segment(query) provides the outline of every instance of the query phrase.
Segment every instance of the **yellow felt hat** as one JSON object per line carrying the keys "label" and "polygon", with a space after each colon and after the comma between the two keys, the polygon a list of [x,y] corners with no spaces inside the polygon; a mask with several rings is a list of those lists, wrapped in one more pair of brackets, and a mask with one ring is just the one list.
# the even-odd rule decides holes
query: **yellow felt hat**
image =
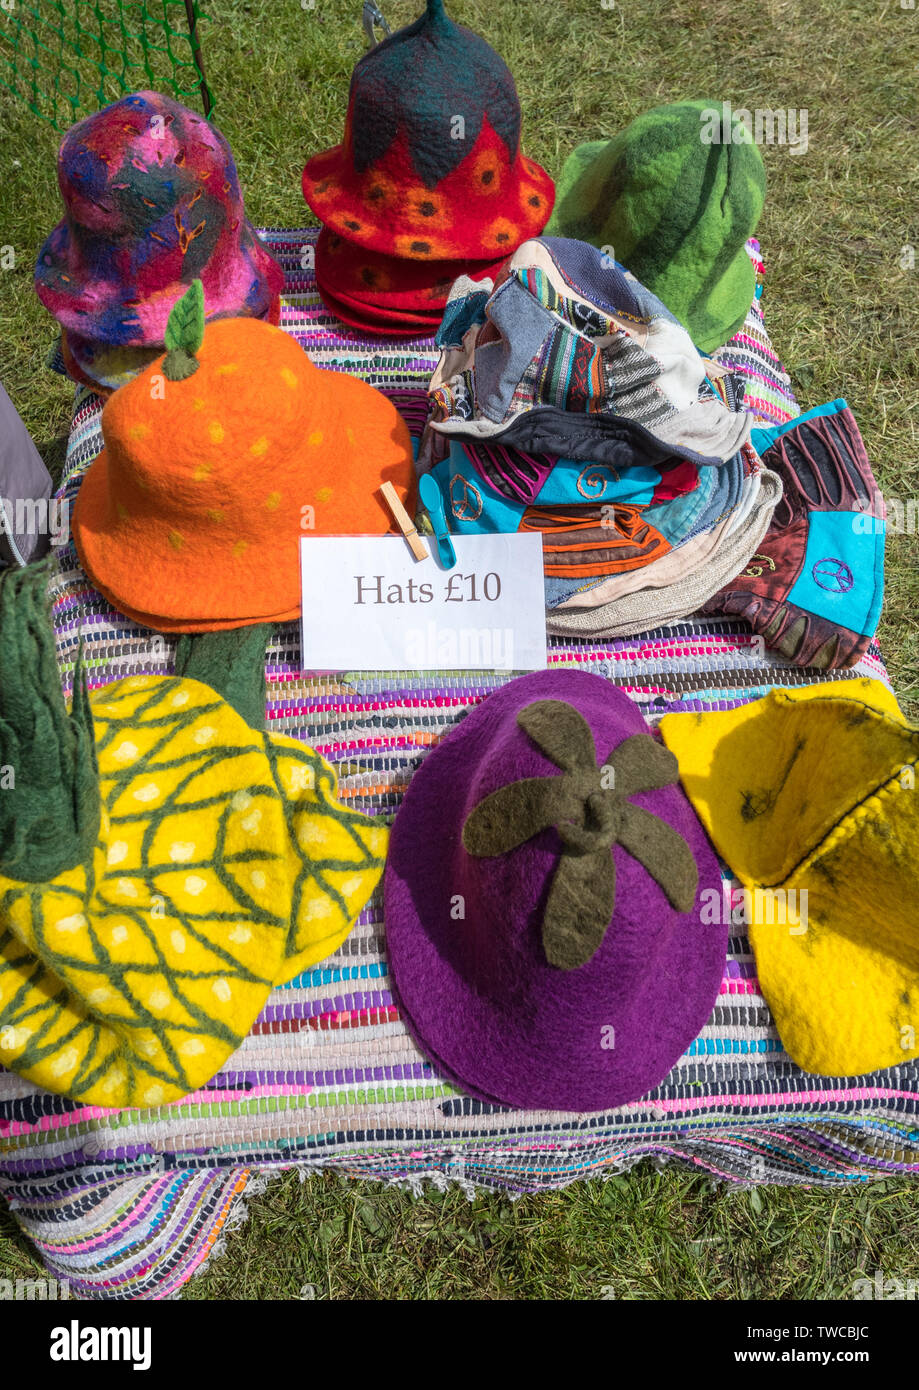
{"label": "yellow felt hat", "polygon": [[716,847],[742,884],[755,891],[749,930],[761,985],[787,1052],[803,1070],[822,1075],[857,1076],[919,1057],[919,917],[913,895],[919,870],[919,729],[906,721],[891,693],[876,680],[855,679],[771,692],[768,696],[730,711],[666,715],[660,722],[661,737],[678,759],[682,784]]}
{"label": "yellow felt hat", "polygon": [[382,874],[388,829],[339,803],[334,770],[313,750],[291,738],[254,731],[216,692],[197,680],[139,675],[111,685],[89,697],[98,773],[98,835],[84,859],[43,880],[0,874],[0,1063],[39,1085],[87,1104],[148,1107],[179,1098],[210,1079],[250,1029],[273,988],[326,957],[342,943]]}

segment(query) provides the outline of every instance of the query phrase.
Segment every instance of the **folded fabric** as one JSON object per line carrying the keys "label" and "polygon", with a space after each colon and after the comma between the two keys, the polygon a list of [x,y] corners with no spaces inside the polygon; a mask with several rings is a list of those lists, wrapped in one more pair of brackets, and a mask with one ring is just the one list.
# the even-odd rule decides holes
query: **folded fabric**
{"label": "folded fabric", "polygon": [[617,472],[604,464],[540,455],[485,441],[452,440],[451,453],[459,449],[486,484],[505,498],[523,505],[548,504],[629,502],[646,506],[662,503],[695,491],[699,486],[700,467],[685,460],[672,459],[655,466],[636,464]]}
{"label": "folded fabric", "polygon": [[544,226],[554,201],[554,184],[542,168],[520,153],[521,110],[513,77],[502,59],[480,36],[453,22],[445,13],[443,0],[427,0],[426,15],[384,40],[361,59],[353,71],[342,143],[307,160],[302,179],[303,194],[312,211],[328,229],[363,247],[410,262],[483,261],[505,255]]}
{"label": "folded fabric", "polygon": [[[754,296],[755,276],[744,246],[756,227],[765,199],[765,167],[749,128],[733,112],[725,127],[721,102],[689,101],[660,106],[640,115],[611,140],[582,143],[567,159],[559,179],[557,201],[546,233],[581,239],[607,249],[674,312],[700,349],[710,352],[726,343],[742,326]],[[714,115],[717,138],[706,143],[705,134],[712,131]]]}
{"label": "folded fabric", "polygon": [[732,456],[750,436],[747,416],[731,410],[706,382],[706,365],[673,315],[621,268],[585,243],[543,237],[526,243],[508,260],[485,307],[485,323],[465,335],[461,349],[446,348],[431,383],[429,433],[497,441],[526,451],[622,465],[624,441],[657,459],[675,455],[699,464],[720,464]]}
{"label": "folded fabric", "polygon": [[699,610],[715,589],[724,585],[724,575],[745,564],[761,543],[781,495],[781,482],[777,476],[764,468],[757,483],[758,493],[746,527],[739,531],[722,533],[719,549],[696,571],[681,575],[675,583],[659,587],[647,587],[594,606],[563,611],[553,607],[547,614],[547,631],[559,635],[577,637],[620,637],[651,630],[659,626],[674,622]]}
{"label": "folded fabric", "polygon": [[162,349],[169,313],[195,279],[202,280],[206,318],[249,316],[278,323],[283,274],[246,217],[233,156],[225,139],[207,120],[169,98],[150,90],[128,95],[70,128],[58,156],[58,180],[67,213],[40,249],[35,270],[35,291],[62,327],[65,362],[70,354],[89,379],[109,388],[121,384],[125,371],[146,366],[144,349]]}
{"label": "folded fabric", "polygon": [[313,750],[293,739],[256,732],[210,688],[194,680],[147,676],[129,677],[88,698],[78,662],[71,714],[63,706],[44,591],[47,573],[43,565],[0,577],[0,762],[16,768],[16,783],[0,800],[0,1062],[29,1080],[88,1105],[150,1107],[179,1098],[208,1081],[245,1036],[274,986],[295,976],[340,946],[380,876],[388,831],[337,802],[335,772]]}
{"label": "folded fabric", "polygon": [[[701,470],[676,459],[658,467],[638,466],[617,471],[606,465],[584,463],[569,459],[549,460],[502,448],[481,453],[480,448],[452,439],[449,457],[431,471],[443,496],[444,514],[450,530],[461,535],[535,530],[543,534],[547,605],[557,601],[558,585],[580,588],[591,575],[600,583],[607,575],[647,564],[670,549],[676,539],[691,528],[699,511],[707,507],[719,469]],[[506,496],[509,491],[523,496],[536,493],[531,504]],[[492,478],[504,485],[505,493],[492,485]]]}
{"label": "folded fabric", "polygon": [[639,569],[635,568],[612,574],[587,592],[581,592],[563,600],[553,607],[555,612],[562,612],[600,606],[624,595],[644,589],[670,587],[688,579],[702,569],[719,549],[731,523],[728,519],[685,543],[676,550],[671,550]]}
{"label": "folded fabric", "polygon": [[895,1066],[919,1055],[919,931],[913,899],[919,856],[918,729],[903,718],[891,694],[876,681],[852,679],[780,691],[730,711],[666,715],[659,732],[678,759],[682,784],[718,850],[747,890],[745,908],[759,979],[787,1053],[807,1073],[854,1077]]}
{"label": "folded fabric", "polygon": [[882,605],[885,516],[884,506],[855,419],[844,399],[815,408],[779,427],[754,430],[754,441],[766,465],[781,477],[785,494],[759,551],[751,557],[751,563],[709,600],[703,611],[741,617],[794,664],[822,669],[855,665],[863,655],[876,631]]}
{"label": "folded fabric", "polygon": [[388,479],[411,508],[414,491],[414,467],[408,427],[388,398],[356,377],[317,368],[289,333],[249,318],[204,324],[193,290],[177,306],[170,351],[109,399],[101,416],[105,447],[83,478],[74,509],[73,532],[79,558],[94,585],[124,614],[159,631],[200,632],[291,619],[300,612],[299,541],[313,534],[385,534],[394,524],[378,489]]}
{"label": "folded fabric", "polygon": [[384,881],[384,911],[387,945],[400,1013],[437,1070],[475,1098],[515,1107],[585,1112],[603,1110],[637,1099],[661,1081],[707,1019],[720,987],[727,942],[727,926],[700,922],[699,904],[721,889],[718,863],[676,782],[678,771],[626,695],[595,675],[570,670],[545,672],[511,681],[472,710],[421,763],[395,819]]}

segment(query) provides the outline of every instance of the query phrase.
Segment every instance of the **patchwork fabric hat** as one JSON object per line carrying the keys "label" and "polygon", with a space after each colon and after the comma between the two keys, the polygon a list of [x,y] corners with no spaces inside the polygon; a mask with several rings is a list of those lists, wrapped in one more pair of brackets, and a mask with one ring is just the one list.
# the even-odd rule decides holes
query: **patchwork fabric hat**
{"label": "patchwork fabric hat", "polygon": [[389,336],[434,335],[440,326],[448,295],[461,265],[477,280],[496,274],[501,262],[412,261],[369,251],[323,227],[316,243],[316,280],[324,302],[344,323]]}
{"label": "patchwork fabric hat", "polygon": [[[587,243],[542,237],[524,244],[507,262],[484,309],[484,323],[470,325],[461,340],[445,344],[430,389],[432,409],[428,433],[497,441],[530,452],[621,465],[623,436],[652,456],[631,461],[646,462],[674,455],[702,465],[721,464],[734,455],[749,437],[750,427],[746,413],[731,411],[706,378],[707,366],[674,316],[630,274]],[[464,322],[460,303],[450,305],[458,327]]]}
{"label": "patchwork fabric hat", "polygon": [[550,603],[550,581],[556,577],[574,582],[593,576],[606,576],[647,565],[670,550],[683,531],[688,531],[711,493],[717,471],[672,459],[655,467],[643,464],[616,469],[607,464],[535,456],[500,445],[451,439],[449,457],[431,471],[443,498],[444,515],[452,533],[477,534],[540,531],[543,537],[547,598]]}
{"label": "patchwork fabric hat", "polygon": [[596,1112],[635,1100],[660,1083],[709,1017],[720,986],[727,945],[726,927],[701,924],[697,907],[705,889],[721,890],[718,863],[677,782],[677,765],[654,740],[629,697],[598,677],[583,672],[553,671],[515,679],[481,703],[423,760],[394,822],[384,882],[385,937],[401,1014],[436,1068],[465,1092],[484,1101],[523,1108]]}
{"label": "patchwork fabric hat", "polygon": [[765,168],[748,126],[734,114],[723,122],[721,104],[692,101],[658,107],[638,117],[612,140],[585,143],[572,152],[562,170],[555,209],[547,229],[550,234],[584,240],[605,247],[672,311],[704,352],[715,351],[741,327],[754,299],[755,275],[744,246],[758,224],[765,197]]}
{"label": "patchwork fabric hat", "polygon": [[918,729],[905,721],[889,691],[877,681],[851,679],[779,691],[730,711],[666,715],[660,723],[660,733],[679,761],[681,782],[720,853],[748,891],[746,911],[759,979],[787,1052],[804,1071],[822,1075],[856,1077],[919,1057],[919,934],[914,899],[919,851]]}
{"label": "patchwork fabric hat", "polygon": [[160,631],[197,632],[292,619],[300,612],[299,540],[312,534],[386,534],[393,522],[378,489],[388,479],[411,508],[415,470],[407,425],[385,396],[357,378],[317,368],[293,338],[279,329],[249,318],[203,324],[194,290],[179,304],[169,352],[110,398],[102,414],[103,449],[82,480],[72,519],[78,557],[93,583],[120,612]]}
{"label": "patchwork fabric hat", "polygon": [[481,37],[454,23],[445,13],[443,0],[427,0],[426,15],[389,37],[360,59],[353,72],[342,143],[310,159],[303,170],[302,191],[311,209],[325,226],[362,248],[409,261],[484,261],[497,259],[543,229],[552,207],[555,186],[543,169],[520,153],[521,112],[513,77],[501,58]]}
{"label": "patchwork fabric hat", "polygon": [[278,323],[283,273],[258,238],[246,215],[234,161],[226,140],[207,120],[159,93],[144,91],[127,96],[69,129],[58,156],[58,179],[67,212],[39,251],[35,274],[36,292],[72,342],[72,355],[91,380],[118,386],[124,374],[124,359],[108,360],[113,350],[162,348],[170,311],[195,279],[202,280],[206,319],[247,316]]}
{"label": "patchwork fabric hat", "polygon": [[584,638],[627,636],[671,623],[698,611],[716,588],[723,584],[725,575],[743,566],[760,545],[782,493],[778,477],[764,468],[758,476],[744,479],[744,490],[753,494],[748,501],[742,497],[738,506],[744,511],[744,523],[732,526],[732,518],[714,523],[708,532],[698,532],[697,537],[710,535],[710,547],[692,564],[688,550],[692,540],[655,562],[664,572],[649,564],[641,585],[617,585],[615,579],[606,581],[577,600],[578,607],[555,606],[547,616],[547,630],[560,635]]}
{"label": "patchwork fabric hat", "polygon": [[0,577],[0,755],[16,772],[16,783],[0,799],[0,1063],[45,1088],[89,1105],[150,1107],[176,1099],[210,1080],[247,1033],[272,989],[323,959],[342,943],[381,875],[388,830],[340,804],[334,771],[313,750],[293,739],[258,733],[212,689],[193,679],[130,677],[87,697],[78,663],[71,714],[64,707],[45,597],[46,564]]}
{"label": "patchwork fabric hat", "polygon": [[784,494],[765,537],[747,566],[707,602],[705,612],[743,617],[767,642],[795,664],[823,669],[853,666],[863,657],[877,628],[883,600],[885,508],[855,419],[845,400],[838,399],[774,428],[754,430],[754,440],[766,465],[783,480]]}

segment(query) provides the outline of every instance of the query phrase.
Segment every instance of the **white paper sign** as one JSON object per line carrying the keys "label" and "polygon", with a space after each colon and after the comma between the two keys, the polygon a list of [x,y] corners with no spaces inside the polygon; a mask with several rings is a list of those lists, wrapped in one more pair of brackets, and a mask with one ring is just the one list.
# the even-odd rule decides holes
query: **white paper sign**
{"label": "white paper sign", "polygon": [[[301,538],[302,660],[305,670],[538,670],[547,666],[542,539],[536,532],[474,536],[452,536],[458,564],[451,570],[442,569],[435,556],[416,562],[403,537],[309,537]],[[435,541],[427,536],[428,549],[434,551]]]}

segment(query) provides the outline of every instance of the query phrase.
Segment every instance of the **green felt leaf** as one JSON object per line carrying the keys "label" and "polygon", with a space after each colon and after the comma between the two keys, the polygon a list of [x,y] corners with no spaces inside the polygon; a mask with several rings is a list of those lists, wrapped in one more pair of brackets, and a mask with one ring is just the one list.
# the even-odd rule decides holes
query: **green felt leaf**
{"label": "green felt leaf", "polygon": [[602,943],[614,913],[616,879],[614,862],[610,849],[606,848],[585,856],[562,856],[553,877],[544,915],[542,934],[543,946],[549,964],[564,970],[576,969],[591,959]]}
{"label": "green felt leaf", "polygon": [[164,337],[167,355],[163,370],[169,380],[182,380],[193,374],[199,365],[195,358],[203,340],[205,322],[203,285],[197,278],[182,297],[174,306],[169,316]]}
{"label": "green felt leaf", "polygon": [[590,960],[600,946],[612,919],[615,905],[615,866],[611,850],[617,844],[638,861],[664,892],[673,907],[682,914],[692,909],[698,884],[698,869],[688,843],[666,820],[630,802],[630,796],[676,784],[679,770],[674,755],[648,734],[632,735],[613,748],[599,767],[591,727],[577,709],[566,701],[536,701],[519,712],[516,722],[562,774],[525,778],[499,787],[475,806],[464,821],[462,837],[466,851],[477,858],[507,854],[552,825],[561,840],[561,853],[551,881],[543,920],[542,941],[548,963],[564,970],[576,969]]}
{"label": "green felt leaf", "polygon": [[564,808],[564,784],[562,778],[538,777],[519,780],[499,788],[488,796],[471,811],[463,826],[462,836],[463,844],[468,853],[476,857],[491,857],[509,852],[556,822]]}
{"label": "green felt leaf", "polygon": [[182,381],[193,375],[198,369],[200,365],[197,359],[189,355],[181,347],[168,352],[164,361],[163,371],[167,379],[171,381]]}
{"label": "green felt leaf", "polygon": [[551,762],[564,771],[572,771],[579,768],[593,768],[596,764],[596,751],[591,729],[584,717],[568,701],[544,700],[527,705],[518,715],[517,722]]}

